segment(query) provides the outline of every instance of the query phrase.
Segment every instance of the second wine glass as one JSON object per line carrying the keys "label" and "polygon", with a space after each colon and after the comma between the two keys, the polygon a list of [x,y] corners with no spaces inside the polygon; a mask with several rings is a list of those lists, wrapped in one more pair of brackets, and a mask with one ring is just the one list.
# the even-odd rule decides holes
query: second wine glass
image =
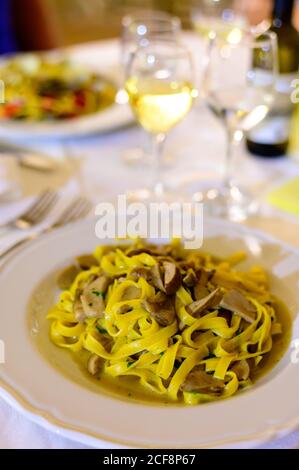
{"label": "second wine glass", "polygon": [[203,198],[213,215],[222,216],[236,220],[241,220],[257,210],[257,203],[250,193],[242,189],[235,183],[232,172],[232,154],[234,145],[242,140],[244,132],[248,131],[261,122],[270,110],[275,97],[275,86],[278,66],[277,51],[277,39],[275,33],[267,32],[257,38],[250,33],[246,34],[238,44],[231,44],[220,39],[214,40],[209,63],[209,72],[206,76],[207,81],[204,85],[207,94],[206,98],[208,106],[223,124],[226,132],[227,142],[223,182],[221,188],[211,188]]}
{"label": "second wine glass", "polygon": [[151,188],[143,188],[135,193],[135,197],[139,200],[141,195],[148,199],[157,200],[170,199],[174,200],[178,199],[178,195],[173,196],[165,186],[161,177],[161,164],[164,145],[168,132],[186,116],[190,110],[197,92],[193,85],[194,81],[194,73],[192,59],[190,53],[186,47],[170,42],[153,42],[146,47],[139,48],[131,57],[127,70],[126,90],[129,96],[131,107],[139,123],[152,136],[155,168],[154,182]]}

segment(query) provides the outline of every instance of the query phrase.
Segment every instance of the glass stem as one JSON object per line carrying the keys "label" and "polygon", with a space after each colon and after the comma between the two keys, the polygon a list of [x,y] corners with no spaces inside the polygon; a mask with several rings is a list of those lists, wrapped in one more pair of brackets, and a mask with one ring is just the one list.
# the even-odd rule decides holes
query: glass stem
{"label": "glass stem", "polygon": [[162,133],[153,136],[153,146],[154,168],[154,177],[153,192],[157,199],[161,199],[165,193],[165,189],[161,174],[162,160],[164,146],[166,138],[166,134]]}
{"label": "glass stem", "polygon": [[224,187],[228,189],[231,188],[232,184],[232,160],[234,144],[234,130],[232,129],[226,124],[225,128],[226,130],[226,147],[225,164],[223,181]]}

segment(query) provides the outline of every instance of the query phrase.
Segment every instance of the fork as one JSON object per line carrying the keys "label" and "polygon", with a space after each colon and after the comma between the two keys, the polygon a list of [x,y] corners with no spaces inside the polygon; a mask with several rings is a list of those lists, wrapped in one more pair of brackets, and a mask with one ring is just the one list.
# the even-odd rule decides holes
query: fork
{"label": "fork", "polygon": [[90,213],[92,206],[91,202],[87,199],[83,197],[79,197],[69,205],[56,221],[49,225],[45,228],[39,231],[33,233],[23,238],[4,250],[0,251],[0,259],[7,255],[26,242],[35,239],[44,233],[48,232],[54,229],[64,226],[77,220],[81,219],[85,217]]}
{"label": "fork", "polygon": [[37,199],[26,212],[14,220],[0,227],[2,228],[16,228],[22,230],[26,230],[36,225],[42,221],[50,211],[58,199],[57,193],[51,190],[47,189],[40,194]]}

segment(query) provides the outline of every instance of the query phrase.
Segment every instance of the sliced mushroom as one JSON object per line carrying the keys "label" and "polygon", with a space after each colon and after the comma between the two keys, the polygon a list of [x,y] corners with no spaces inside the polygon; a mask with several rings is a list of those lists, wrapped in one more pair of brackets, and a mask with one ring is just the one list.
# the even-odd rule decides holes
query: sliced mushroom
{"label": "sliced mushroom", "polygon": [[191,315],[195,317],[197,317],[208,308],[214,308],[219,305],[220,300],[222,295],[220,289],[221,288],[216,288],[215,290],[202,299],[193,302],[186,307],[187,312]]}
{"label": "sliced mushroom", "polygon": [[81,300],[80,299],[82,292],[78,290],[76,293],[75,298],[73,305],[73,311],[75,319],[80,323],[84,323],[85,319],[87,318],[84,311]]}
{"label": "sliced mushroom", "polygon": [[141,294],[141,289],[133,285],[125,288],[121,298],[122,301],[127,300],[132,300],[140,298]]}
{"label": "sliced mushroom", "polygon": [[57,284],[60,290],[66,290],[70,288],[74,281],[76,277],[80,272],[80,270],[77,266],[73,265],[71,265],[63,270],[59,275],[57,279]]}
{"label": "sliced mushroom", "polygon": [[173,323],[175,316],[175,309],[171,298],[167,296],[161,292],[158,292],[154,297],[144,300],[143,304],[145,308],[158,323],[162,326],[167,326]]}
{"label": "sliced mushroom", "polygon": [[151,269],[151,281],[152,285],[158,289],[163,292],[166,292],[163,281],[161,269],[159,264],[157,262]]}
{"label": "sliced mushroom", "polygon": [[191,392],[195,392],[215,395],[219,395],[223,390],[225,385],[223,380],[218,379],[212,376],[201,370],[193,369],[187,376],[184,382],[182,383],[181,388],[182,391]]}
{"label": "sliced mushroom", "polygon": [[256,318],[256,309],[252,303],[248,301],[244,295],[238,290],[232,289],[224,295],[221,301],[220,306],[228,310],[237,314],[250,323],[254,322]]}
{"label": "sliced mushroom", "polygon": [[104,362],[103,358],[100,357],[95,354],[93,354],[89,357],[88,361],[87,366],[88,371],[91,375],[96,376],[100,371],[102,367]]}
{"label": "sliced mushroom", "polygon": [[81,268],[81,269],[85,270],[89,269],[94,266],[98,266],[98,263],[95,257],[92,255],[86,254],[88,255],[82,255],[76,258],[77,263],[78,263]]}
{"label": "sliced mushroom", "polygon": [[200,300],[208,296],[209,295],[209,291],[207,287],[200,285],[200,283],[197,283],[194,288],[193,290],[194,294],[195,301]]}
{"label": "sliced mushroom", "polygon": [[207,287],[208,283],[212,278],[214,274],[215,271],[211,270],[210,271],[203,269],[205,268],[200,268],[200,269],[196,271],[196,273],[198,281],[195,286],[194,289],[194,296],[195,300],[199,300],[207,296],[209,291],[208,291]]}
{"label": "sliced mushroom", "polygon": [[80,297],[85,315],[89,318],[92,317],[99,318],[103,316],[105,307],[105,303],[104,298],[109,285],[111,283],[111,279],[103,274],[91,282],[87,284],[82,293],[81,297]]}
{"label": "sliced mushroom", "polygon": [[171,295],[176,293],[176,292],[179,288],[181,284],[181,276],[179,268],[177,267],[175,263],[167,261],[163,261],[164,273],[164,284],[165,290],[167,295]]}
{"label": "sliced mushroom", "polygon": [[211,280],[215,273],[215,270],[207,270],[203,268],[201,268],[196,272],[198,279],[199,283],[204,286],[206,286],[210,280]]}
{"label": "sliced mushroom", "polygon": [[247,380],[249,377],[250,373],[250,369],[249,365],[247,361],[243,359],[233,364],[233,365],[230,370],[236,373],[238,380]]}
{"label": "sliced mushroom", "polygon": [[136,267],[130,272],[130,276],[132,276],[137,279],[141,277],[150,282],[152,277],[151,275],[151,271],[149,268],[141,267]]}
{"label": "sliced mushroom", "polygon": [[98,342],[102,345],[107,352],[110,352],[113,344],[113,339],[110,337],[98,331],[97,331],[93,333],[93,335]]}
{"label": "sliced mushroom", "polygon": [[193,287],[195,286],[197,282],[197,278],[193,270],[194,269],[188,269],[188,270],[184,277],[183,278],[183,283],[188,287]]}

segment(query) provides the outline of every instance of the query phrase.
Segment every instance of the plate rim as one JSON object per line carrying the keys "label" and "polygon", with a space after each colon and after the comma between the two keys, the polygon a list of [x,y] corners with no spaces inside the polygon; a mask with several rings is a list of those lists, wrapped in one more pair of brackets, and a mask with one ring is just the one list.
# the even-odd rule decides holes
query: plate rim
{"label": "plate rim", "polygon": [[[109,439],[100,433],[85,429],[86,428],[73,425],[55,417],[49,412],[42,410],[40,406],[35,406],[29,403],[29,400],[0,377],[0,396],[11,406],[31,421],[41,426],[47,430],[59,434],[68,439],[81,443],[88,446],[97,447],[105,445],[109,448],[144,448],[144,445],[128,440],[109,436]],[[299,413],[298,416],[279,425],[275,424],[265,430],[251,434],[242,435],[241,437],[232,437],[225,439],[220,439],[212,443],[204,443],[197,447],[193,446],[192,448],[213,448],[245,444],[252,446],[264,443],[276,438],[284,436],[292,432],[299,427]],[[218,218],[210,217],[206,217],[204,220],[218,225],[224,224],[226,227],[236,228],[236,234],[248,233],[258,238],[263,241],[278,245],[290,253],[293,253],[299,257],[299,249],[261,230]],[[87,219],[89,220],[80,221],[73,223],[55,230],[27,243],[26,245],[18,250],[0,265],[0,277],[9,266],[11,261],[13,261],[33,246],[44,242],[59,232],[71,231],[77,226],[90,224],[94,219]],[[149,443],[146,448],[157,448],[157,446],[153,446]],[[163,448],[172,448],[164,444]]]}

